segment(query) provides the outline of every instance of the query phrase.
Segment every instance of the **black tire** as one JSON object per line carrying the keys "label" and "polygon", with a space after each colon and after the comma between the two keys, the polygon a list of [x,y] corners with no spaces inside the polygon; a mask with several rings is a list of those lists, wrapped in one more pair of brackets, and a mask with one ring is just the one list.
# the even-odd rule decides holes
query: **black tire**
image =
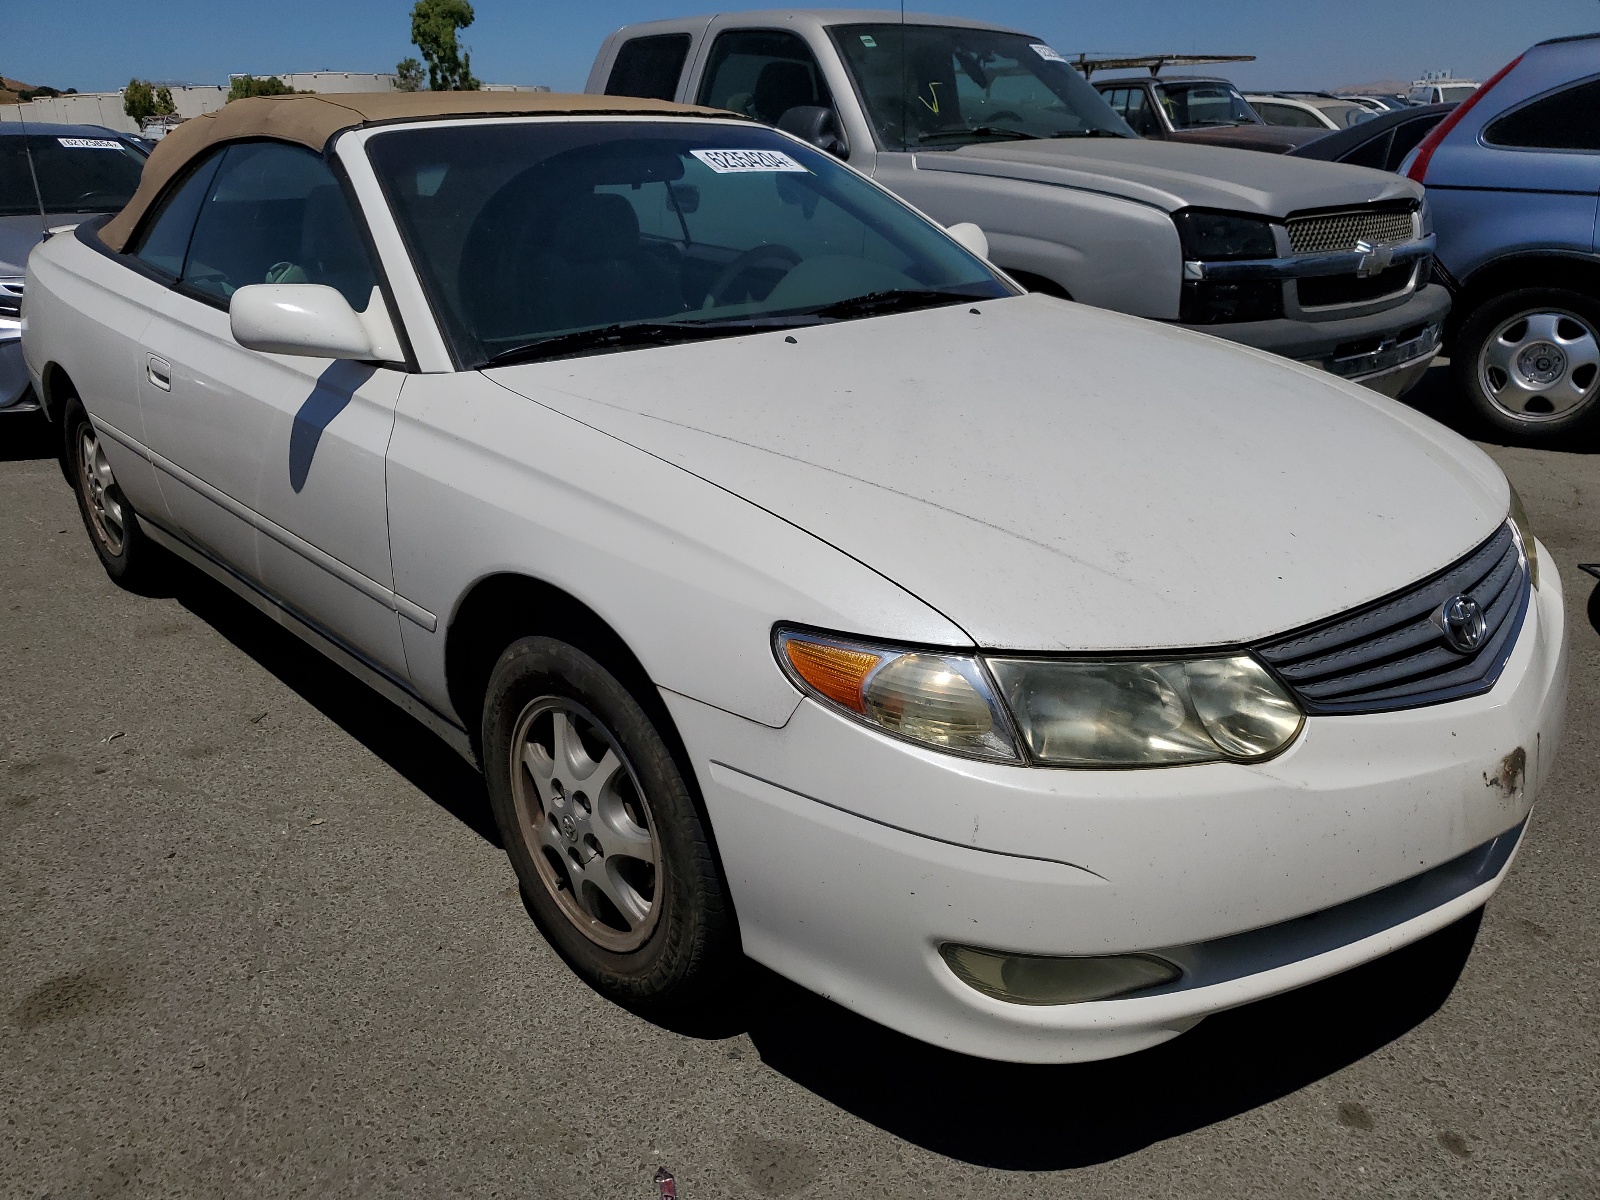
{"label": "black tire", "polygon": [[[546,637],[526,637],[503,652],[489,680],[481,727],[484,769],[494,815],[528,907],[544,936],[584,980],[607,997],[635,1009],[674,1011],[714,997],[741,961],[735,922],[702,815],[670,749],[635,696],[597,661],[571,645]],[[560,742],[552,743],[557,722],[582,742],[578,767],[566,776]],[[656,865],[650,870],[627,850],[647,831]],[[585,783],[610,769],[616,784],[602,780],[588,797]],[[581,775],[582,765],[611,761],[615,751],[618,764]],[[597,839],[634,838],[617,853]],[[607,879],[617,892],[601,892],[594,879]],[[640,915],[645,900],[654,916]],[[530,753],[540,771],[528,767]]]}
{"label": "black tire", "polygon": [[[1581,292],[1557,288],[1525,288],[1487,300],[1469,314],[1451,346],[1451,366],[1456,382],[1477,419],[1505,439],[1527,445],[1564,444],[1596,429],[1600,410],[1600,366],[1578,364],[1588,353],[1571,353],[1572,348],[1593,344],[1600,335],[1600,300]],[[1511,358],[1518,373],[1515,379],[1493,361],[1510,354],[1505,348],[1519,345],[1524,348]],[[1548,395],[1527,388],[1542,386],[1541,366],[1555,379]],[[1543,337],[1529,319],[1553,324],[1554,337]],[[1555,352],[1547,355],[1540,347],[1552,348]]]}
{"label": "black tire", "polygon": [[143,592],[157,575],[162,551],[145,535],[138,517],[118,485],[100,447],[100,441],[80,401],[72,396],[64,406],[62,424],[62,463],[75,494],[81,516],[92,545],[108,575],[123,588]]}

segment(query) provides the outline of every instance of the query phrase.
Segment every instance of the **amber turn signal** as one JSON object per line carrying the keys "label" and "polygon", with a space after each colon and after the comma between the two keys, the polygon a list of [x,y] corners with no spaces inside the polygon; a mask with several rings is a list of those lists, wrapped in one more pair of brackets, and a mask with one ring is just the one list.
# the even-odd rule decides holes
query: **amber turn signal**
{"label": "amber turn signal", "polygon": [[863,685],[873,670],[882,660],[882,656],[869,652],[792,638],[785,641],[783,651],[796,674],[818,693],[856,713],[866,712],[862,691]]}

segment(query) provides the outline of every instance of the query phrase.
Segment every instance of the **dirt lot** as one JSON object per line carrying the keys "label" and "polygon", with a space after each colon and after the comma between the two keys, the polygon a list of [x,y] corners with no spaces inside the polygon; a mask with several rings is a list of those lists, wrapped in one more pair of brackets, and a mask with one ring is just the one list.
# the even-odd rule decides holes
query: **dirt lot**
{"label": "dirt lot", "polygon": [[[1158,1050],[1111,1063],[1047,1069],[986,1064],[925,1048],[764,975],[718,1027],[682,1032],[655,1027],[595,997],[543,943],[520,904],[476,775],[426,732],[230,595],[185,569],[156,599],[119,592],[100,571],[48,446],[0,425],[0,1196],[430,1196],[651,1198],[658,1165],[672,1168],[684,1199],[798,1197],[1600,1197],[1600,890],[1597,886],[1596,719],[1600,712],[1600,596],[1574,563],[1600,560],[1600,455],[1489,448],[1516,482],[1564,576],[1574,652],[1567,744],[1511,878],[1483,916],[1343,978],[1220,1017]],[[1431,381],[1418,406],[1449,414],[1448,390]]]}

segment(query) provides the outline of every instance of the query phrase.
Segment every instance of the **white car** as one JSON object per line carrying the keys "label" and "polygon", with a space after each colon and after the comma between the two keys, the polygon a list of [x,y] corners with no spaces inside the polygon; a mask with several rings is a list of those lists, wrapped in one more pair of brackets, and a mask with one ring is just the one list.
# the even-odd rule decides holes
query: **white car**
{"label": "white car", "polygon": [[1373,109],[1356,98],[1295,94],[1268,93],[1246,95],[1247,102],[1268,125],[1335,130],[1347,128],[1371,119],[1375,114]]}
{"label": "white car", "polygon": [[1035,1063],[1098,1059],[1158,1044],[1215,1012],[1312,982],[1420,938],[1481,906],[1504,878],[1562,734],[1567,656],[1560,581],[1497,466],[1462,438],[1377,394],[1250,349],[1020,290],[984,262],[976,229],[943,230],[831,156],[741,117],[651,101],[539,94],[425,93],[246,100],[176,128],[157,148],[129,208],[39,246],[28,264],[25,356],[63,443],[96,552],[118,580],[160,567],[160,547],[207,570],[423,720],[482,769],[512,864],[545,935],[601,994],[644,1008],[690,1005],[729,981],[743,954],[896,1030],[971,1054]]}

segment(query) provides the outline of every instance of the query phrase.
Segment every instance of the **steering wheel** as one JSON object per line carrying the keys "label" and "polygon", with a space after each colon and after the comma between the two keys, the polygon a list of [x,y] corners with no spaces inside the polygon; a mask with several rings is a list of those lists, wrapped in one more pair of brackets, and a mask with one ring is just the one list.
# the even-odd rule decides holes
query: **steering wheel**
{"label": "steering wheel", "polygon": [[726,294],[733,290],[733,285],[745,274],[760,264],[770,262],[787,266],[786,274],[802,261],[802,256],[796,251],[782,244],[766,243],[749,249],[739,254],[724,267],[708,290],[706,307],[720,306],[728,302]]}
{"label": "steering wheel", "polygon": [[102,190],[90,190],[81,193],[72,200],[74,205],[91,203],[97,200],[108,201],[118,201],[118,194]]}
{"label": "steering wheel", "polygon": [[1022,119],[1020,114],[1011,110],[1003,110],[988,115],[986,119],[991,122],[995,120],[1008,118],[1018,120]]}

